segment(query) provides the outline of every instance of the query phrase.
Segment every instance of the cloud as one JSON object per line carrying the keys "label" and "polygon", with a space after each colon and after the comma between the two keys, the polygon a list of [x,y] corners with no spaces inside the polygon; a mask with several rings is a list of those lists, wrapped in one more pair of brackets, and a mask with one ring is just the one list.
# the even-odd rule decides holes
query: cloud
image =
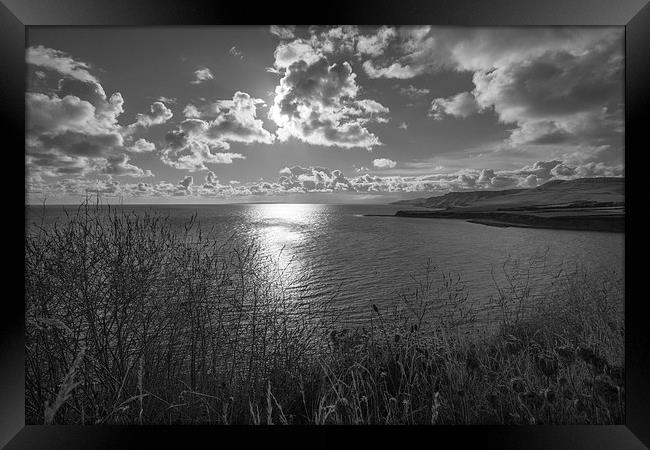
{"label": "cloud", "polygon": [[343,26],[329,27],[319,33],[317,32],[315,26],[311,31],[310,44],[322,55],[339,55],[346,58],[355,55],[357,43],[359,36],[359,31],[356,26],[344,25]]}
{"label": "cloud", "polygon": [[204,142],[198,137],[180,130],[173,130],[166,135],[166,145],[161,151],[161,161],[170,166],[179,169],[183,169],[192,171],[207,170],[206,164],[231,164],[236,159],[246,159],[242,154],[221,151],[218,147],[211,147],[208,143]]}
{"label": "cloud", "polygon": [[205,181],[204,182],[203,187],[207,189],[213,189],[217,187],[221,186],[215,173],[211,171],[208,171],[205,177]]}
{"label": "cloud", "polygon": [[359,36],[359,32],[356,26],[339,26],[335,27],[327,27],[322,31],[318,31],[319,27],[311,27],[309,38],[298,38],[288,42],[281,42],[274,52],[274,66],[276,72],[287,68],[292,64],[298,61],[304,61],[309,64],[313,64],[323,58],[332,58],[341,63],[357,57],[356,49]]}
{"label": "cloud", "polygon": [[143,138],[140,138],[132,145],[126,148],[131,153],[145,153],[154,152],[156,149],[155,144],[152,143]]}
{"label": "cloud", "polygon": [[248,144],[253,143],[271,144],[274,140],[273,135],[264,128],[262,120],[257,118],[257,105],[264,104],[263,100],[255,98],[244,92],[238,91],[233,95],[232,100],[222,100],[198,106],[190,104],[185,108],[184,113],[187,118],[183,123],[187,124],[186,131],[199,135],[207,142],[220,147],[229,148],[228,142],[236,142]]}
{"label": "cloud", "polygon": [[329,192],[345,190],[349,190],[351,187],[349,180],[345,178],[340,170],[331,170],[327,168],[319,167],[306,167],[295,166],[285,168],[280,171],[280,175],[278,183],[284,191],[298,192],[302,191],[307,192]]}
{"label": "cloud", "polygon": [[91,134],[69,130],[61,133],[44,134],[38,135],[38,142],[31,148],[51,152],[55,152],[59,154],[71,157],[94,158],[102,159],[111,156],[113,149],[119,149],[122,145],[123,141],[121,135],[111,133]]}
{"label": "cloud", "polygon": [[393,168],[398,164],[394,161],[390,159],[386,158],[380,158],[378,159],[374,159],[373,162],[373,166],[377,168],[383,169],[388,168]]}
{"label": "cloud", "polygon": [[[482,169],[477,177],[478,178],[474,177],[474,184],[479,184],[486,188],[506,188],[513,187],[517,185],[517,179],[513,177],[502,174],[496,174],[494,170],[490,169]],[[470,175],[466,175],[467,177],[472,178]]]}
{"label": "cloud", "polygon": [[186,176],[184,179],[179,182],[179,186],[180,184],[184,189],[189,190],[191,186],[193,183],[193,177],[191,176]]}
{"label": "cloud", "polygon": [[269,117],[278,125],[277,136],[283,142],[292,137],[307,143],[332,147],[349,148],[359,147],[368,149],[381,144],[380,139],[366,128],[366,123],[387,121],[388,108],[375,101],[367,99],[357,99],[359,89],[351,65],[347,62],[330,64],[326,58],[313,59],[311,52],[302,53],[306,59],[297,59],[284,69],[284,75],[276,88],[274,102],[269,111]]}
{"label": "cloud", "polygon": [[396,32],[394,28],[384,26],[379,28],[376,33],[368,36],[359,36],[357,43],[357,50],[361,55],[380,56],[388,46],[389,42],[396,37]]}
{"label": "cloud", "polygon": [[366,60],[362,66],[367,75],[371,78],[383,78],[406,79],[412,78],[418,74],[418,72],[408,65],[402,65],[396,62],[384,67],[376,67],[371,60]]}
{"label": "cloud", "polygon": [[434,117],[437,120],[442,120],[445,115],[448,115],[461,118],[465,118],[480,110],[479,104],[471,93],[467,92],[462,92],[454,96],[446,99],[442,98],[437,98],[432,101],[429,113],[429,115]]}
{"label": "cloud", "polygon": [[286,69],[294,63],[299,61],[303,61],[307,64],[312,64],[318,61],[322,58],[322,54],[312,46],[311,42],[301,39],[297,39],[293,41],[279,44],[274,51],[274,65],[277,70]]}
{"label": "cloud", "polygon": [[194,84],[199,84],[203,82],[208,80],[212,80],[214,78],[212,73],[210,69],[208,68],[201,68],[194,71],[194,73],[195,79],[189,83]]}
{"label": "cloud", "polygon": [[412,85],[409,85],[405,87],[396,86],[399,90],[400,94],[409,98],[414,99],[423,97],[429,94],[430,90],[426,88],[417,88]]}
{"label": "cloud", "polygon": [[156,183],[121,183],[110,178],[106,180],[70,179],[47,183],[35,178],[27,179],[26,192],[30,195],[46,194],[51,197],[97,192],[109,196],[138,197],[175,197],[180,196],[232,198],[236,197],[278,195],[301,193],[318,193],[339,192],[380,194],[385,193],[443,193],[451,191],[490,190],[538,186],[550,180],[608,176],[619,177],[624,175],[622,165],[609,166],[601,162],[592,162],[576,165],[557,160],[536,162],[532,165],[513,170],[475,169],[465,169],[453,172],[431,174],[416,176],[402,176],[398,175],[384,176],[362,174],[348,178],[340,170],[321,167],[304,167],[298,166],[286,167],[281,170],[277,181],[271,182],[263,181],[247,183],[232,180],[226,185],[221,184],[213,172],[207,172],[203,184],[194,184],[193,176],[185,176],[176,184],[163,181]]}
{"label": "cloud", "polygon": [[129,156],[123,153],[121,154],[111,155],[106,158],[107,164],[103,167],[103,172],[109,175],[122,176],[147,177],[152,177],[153,173],[149,170],[145,170],[129,163]]}
{"label": "cloud", "polygon": [[139,112],[136,116],[136,121],[129,127],[139,127],[146,128],[155,125],[163,124],[170,120],[173,116],[172,112],[163,102],[155,101],[150,108],[150,113],[143,114]]}
{"label": "cloud", "polygon": [[252,98],[249,94],[237,91],[234,95],[232,100],[224,100],[198,105],[188,104],[184,110],[185,119],[173,130],[166,135],[166,144],[162,151],[162,161],[170,166],[192,170],[202,170],[206,169],[205,163],[222,164],[230,164],[235,159],[244,159],[243,155],[236,153],[222,152],[230,148],[230,143],[237,143],[250,144],[254,143],[271,144],[274,140],[274,136],[264,128],[262,120],[257,119],[257,105],[264,102],[259,99]]}
{"label": "cloud", "polygon": [[401,129],[406,130],[408,129],[408,125],[404,122],[403,122],[399,124],[398,128]]}
{"label": "cloud", "polygon": [[296,27],[292,25],[288,26],[271,25],[269,30],[271,34],[276,36],[281,39],[293,39],[295,36],[294,32]]}
{"label": "cloud", "polygon": [[46,132],[52,134],[63,133],[69,131],[84,131],[89,128],[95,131],[101,131],[106,129],[105,124],[100,123],[95,115],[95,108],[90,102],[82,100],[78,97],[69,95],[62,98],[55,95],[28,92],[26,96],[26,106],[28,111],[27,126],[27,131],[35,134]]}
{"label": "cloud", "polygon": [[241,59],[245,58],[244,57],[243,53],[235,46],[232,46],[229,51],[230,54]]}
{"label": "cloud", "polygon": [[508,141],[513,145],[609,145],[621,148],[623,131],[623,34],[620,28],[594,27],[590,28],[562,27],[525,29],[515,28],[463,29],[439,27],[402,27],[397,30],[397,35],[390,45],[390,55],[367,59],[362,65],[368,77],[406,79],[443,70],[470,73],[475,87],[471,92],[461,92],[452,97],[434,99],[430,115],[437,119],[448,117],[466,117],[475,112],[494,111],[501,123],[515,125]]}
{"label": "cloud", "polygon": [[41,46],[29,47],[26,52],[26,59],[27,63],[35,66],[53,70],[61,74],[74,79],[85,82],[92,83],[96,85],[100,84],[97,78],[89,73],[89,69],[91,68],[90,64],[76,60],[64,52],[39,45]]}
{"label": "cloud", "polygon": [[[533,165],[514,170],[472,169],[465,169],[453,172],[439,173],[417,176],[382,176],[366,174],[348,178],[339,170],[333,170],[322,167],[306,167],[296,166],[282,169],[278,183],[285,192],[324,192],[343,191],[359,193],[364,192],[384,193],[391,192],[441,192],[468,190],[501,189],[520,187],[535,187],[553,179],[572,179],[586,177],[612,176],[617,177],[623,176],[622,166],[610,166],[600,163],[588,163],[572,167],[561,161],[539,161]],[[275,190],[275,194],[281,193]]]}
{"label": "cloud", "polygon": [[105,174],[124,176],[146,177],[152,175],[150,171],[142,169],[130,163],[124,141],[124,127],[119,125],[118,118],[123,112],[124,101],[121,94],[117,92],[108,97],[97,78],[88,71],[91,66],[60,51],[40,46],[28,48],[27,59],[29,64],[47,68],[63,76],[59,81],[56,89],[47,93],[27,92],[26,97],[26,166],[31,175],[36,177],[71,176],[83,176]]}
{"label": "cloud", "polygon": [[155,101],[161,102],[165,104],[172,104],[172,105],[177,103],[177,98],[172,97],[160,96],[159,96],[154,99]]}
{"label": "cloud", "polygon": [[576,54],[564,51],[547,53],[532,61],[517,62],[491,71],[478,71],[474,74],[475,96],[481,108],[493,108],[502,123],[515,123],[518,127],[511,133],[511,141],[515,144],[574,144],[578,143],[594,145],[613,144],[622,144],[623,124],[623,70],[621,41],[604,42],[587,52]]}
{"label": "cloud", "polygon": [[569,51],[575,53],[588,51],[600,41],[608,39],[617,34],[621,35],[621,29],[594,27],[590,29],[575,27],[556,27],[523,29],[519,28],[480,28],[434,27],[428,26],[416,27],[408,26],[397,29],[397,38],[392,48],[394,54],[392,58],[378,58],[365,66],[375,71],[368,76],[392,78],[403,78],[407,70],[413,77],[428,73],[436,73],[443,69],[472,72],[505,66],[517,61],[533,60],[550,51]]}

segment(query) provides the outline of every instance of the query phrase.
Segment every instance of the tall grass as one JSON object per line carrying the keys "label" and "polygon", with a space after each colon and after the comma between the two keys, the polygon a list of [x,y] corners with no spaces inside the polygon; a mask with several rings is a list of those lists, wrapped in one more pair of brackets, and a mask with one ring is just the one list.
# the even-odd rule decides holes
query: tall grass
{"label": "tall grass", "polygon": [[584,270],[560,271],[542,299],[531,294],[524,265],[508,261],[495,276],[498,294],[487,303],[498,328],[491,330],[475,323],[476,311],[460,279],[428,266],[424,276],[415,280],[415,287],[395,300],[396,307],[387,312],[373,304],[368,321],[354,328],[343,329],[330,302],[303,301],[284,285],[281,269],[251,244],[244,247],[214,238],[192,217],[179,229],[163,216],[85,203],[59,223],[28,227],[26,238],[26,423],[127,423],[312,424],[622,423],[624,407],[622,291],[618,277],[592,279]]}

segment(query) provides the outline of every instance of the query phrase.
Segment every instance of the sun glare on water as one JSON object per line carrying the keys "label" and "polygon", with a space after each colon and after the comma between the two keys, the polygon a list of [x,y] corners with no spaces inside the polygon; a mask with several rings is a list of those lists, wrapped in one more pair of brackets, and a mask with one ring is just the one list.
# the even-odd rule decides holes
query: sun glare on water
{"label": "sun glare on water", "polygon": [[255,206],[258,217],[263,220],[280,220],[295,224],[307,224],[315,220],[315,212],[319,205],[307,204],[260,204]]}
{"label": "sun glare on water", "polygon": [[305,239],[307,229],[316,225],[316,210],[319,205],[301,204],[260,204],[255,206],[254,214],[258,225],[255,235],[262,253],[276,261],[288,278],[305,272],[303,253],[301,246]]}

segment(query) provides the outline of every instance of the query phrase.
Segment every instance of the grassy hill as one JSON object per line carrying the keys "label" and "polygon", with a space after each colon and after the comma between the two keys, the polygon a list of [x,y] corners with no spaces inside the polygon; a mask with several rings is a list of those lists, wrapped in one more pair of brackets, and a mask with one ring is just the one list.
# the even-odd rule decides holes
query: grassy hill
{"label": "grassy hill", "polygon": [[440,196],[395,202],[394,204],[417,206],[432,208],[471,208],[471,210],[489,210],[511,208],[553,206],[593,206],[599,205],[621,206],[624,202],[624,178],[602,177],[604,178],[585,178],[573,180],[556,180],[550,181],[538,187],[529,189],[514,189],[495,191],[481,191],[453,192]]}
{"label": "grassy hill", "polygon": [[449,218],[467,219],[473,222],[497,226],[517,226],[605,231],[624,231],[624,178],[602,177],[571,180],[552,180],[536,188],[493,191],[452,192],[441,196],[397,202],[395,204],[430,208],[436,211],[398,211],[395,215],[406,217]]}

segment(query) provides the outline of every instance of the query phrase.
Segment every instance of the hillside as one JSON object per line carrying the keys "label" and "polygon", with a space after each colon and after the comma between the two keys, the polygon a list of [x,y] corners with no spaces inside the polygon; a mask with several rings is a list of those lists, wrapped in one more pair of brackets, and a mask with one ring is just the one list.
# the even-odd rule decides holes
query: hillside
{"label": "hillside", "polygon": [[495,191],[480,191],[452,192],[441,196],[396,202],[393,204],[433,208],[466,208],[473,210],[488,210],[510,208],[553,206],[594,206],[598,204],[607,204],[619,206],[624,203],[624,178],[585,178],[573,180],[552,180],[536,188],[524,189],[514,189]]}
{"label": "hillside", "polygon": [[398,211],[395,215],[399,217],[464,219],[474,223],[505,227],[509,226],[619,232],[624,231],[624,178],[616,178],[602,177],[571,180],[553,180],[535,188],[491,191],[452,192],[441,196],[393,203],[395,204],[431,208],[432,211],[419,210],[405,211]]}

